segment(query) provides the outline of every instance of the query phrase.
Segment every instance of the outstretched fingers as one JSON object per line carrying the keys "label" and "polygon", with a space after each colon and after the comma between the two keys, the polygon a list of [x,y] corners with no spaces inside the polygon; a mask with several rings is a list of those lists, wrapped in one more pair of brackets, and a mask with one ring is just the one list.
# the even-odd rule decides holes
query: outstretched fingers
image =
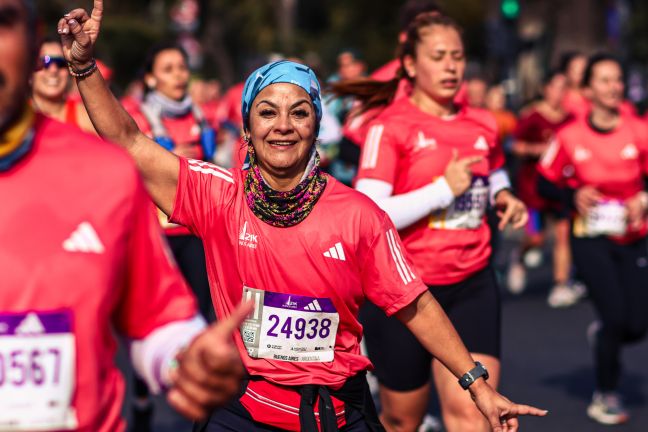
{"label": "outstretched fingers", "polygon": [[104,8],[102,0],[94,0],[93,7],[91,14],[91,18],[95,20],[100,21],[102,20]]}

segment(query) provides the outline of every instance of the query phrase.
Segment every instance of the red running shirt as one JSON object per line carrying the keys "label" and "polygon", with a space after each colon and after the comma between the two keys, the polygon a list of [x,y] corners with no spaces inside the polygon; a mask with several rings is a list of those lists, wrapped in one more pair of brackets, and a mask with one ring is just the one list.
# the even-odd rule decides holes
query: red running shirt
{"label": "red running shirt", "polygon": [[[247,346],[239,334],[236,338],[245,366],[250,374],[284,386],[319,384],[338,387],[348,378],[371,367],[370,361],[359,352],[363,329],[357,318],[360,306],[366,297],[391,315],[410,303],[427,288],[410,268],[395,229],[390,220],[370,199],[329,177],[326,188],[309,216],[299,224],[288,228],[276,228],[259,220],[248,207],[244,191],[245,171],[226,170],[212,164],[180,158],[180,174],[172,221],[182,224],[203,239],[213,302],[217,316],[227,317],[243,297],[255,299],[257,308],[242,330]],[[287,422],[274,425],[289,429],[298,424],[298,415],[284,412],[273,400],[288,405],[289,393],[295,398],[296,392],[274,386],[271,392],[258,387],[241,400],[257,420]]]}
{"label": "red running shirt", "polygon": [[447,165],[451,159],[453,149],[457,149],[459,158],[480,155],[484,160],[472,166],[473,183],[468,192],[455,200],[451,207],[434,213],[400,232],[404,244],[424,282],[429,285],[451,284],[464,280],[487,265],[491,251],[489,229],[483,218],[488,198],[488,177],[491,172],[502,167],[504,163],[504,156],[497,142],[497,132],[493,115],[486,111],[464,106],[452,119],[443,119],[424,113],[407,99],[402,99],[389,106],[370,125],[369,132],[361,156],[358,178],[377,179],[393,185],[393,195],[403,194],[421,188],[444,174]]}
{"label": "red running shirt", "polygon": [[[30,418],[38,417],[51,400],[44,397],[49,388],[62,404],[68,387],[72,392],[69,420],[73,430],[88,432],[112,432],[125,430],[121,414],[125,388],[123,378],[114,363],[116,349],[115,332],[128,338],[141,339],[158,327],[177,320],[189,319],[197,314],[194,300],[171,260],[152,209],[152,205],[134,165],[126,153],[100,139],[53,120],[37,116],[33,147],[27,156],[7,172],[0,172],[0,196],[3,206],[0,217],[0,354],[6,360],[10,355],[17,363],[0,362],[0,375],[16,382],[24,381],[21,386],[7,386],[8,381],[0,387],[1,419],[7,414],[7,392],[14,401],[31,393]],[[36,350],[41,354],[36,358],[42,369],[33,369],[20,379],[20,368]],[[16,354],[7,352],[7,346],[21,345]],[[26,333],[30,339],[17,340]]]}
{"label": "red running shirt", "polygon": [[[517,140],[523,141],[530,146],[538,146],[540,152],[546,146],[555,135],[558,130],[573,119],[573,115],[567,115],[562,121],[556,122],[545,117],[537,108],[533,108],[520,118],[514,135]],[[540,196],[537,190],[538,178],[537,164],[539,160],[530,158],[524,158],[517,176],[516,189],[517,194],[522,201],[530,208],[540,210],[545,210],[553,208],[553,204]]]}
{"label": "red running shirt", "polygon": [[[561,129],[538,165],[539,171],[544,177],[560,186],[566,186],[575,189],[588,185],[594,187],[605,196],[604,202],[617,208],[611,207],[608,216],[623,219],[622,207],[625,200],[632,197],[643,189],[643,178],[648,172],[648,132],[645,125],[638,119],[633,116],[622,115],[620,123],[611,133],[596,132],[585,119],[578,119]],[[609,235],[620,242],[629,242],[641,237],[648,232],[645,221],[637,230],[627,226],[626,234]],[[582,227],[583,219],[575,215],[574,225],[575,235],[585,235]]]}

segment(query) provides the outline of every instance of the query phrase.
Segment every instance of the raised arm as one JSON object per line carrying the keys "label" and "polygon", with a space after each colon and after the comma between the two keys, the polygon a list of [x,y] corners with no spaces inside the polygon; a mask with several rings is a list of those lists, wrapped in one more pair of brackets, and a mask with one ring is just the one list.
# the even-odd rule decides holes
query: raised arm
{"label": "raised arm", "polygon": [[[135,161],[144,179],[147,189],[157,206],[169,216],[173,207],[179,174],[179,162],[177,157],[160,146],[141,132],[134,121],[113,95],[98,70],[86,76],[77,78],[77,84],[88,114],[98,134],[107,140],[116,143],[128,151]],[[94,65],[93,50],[100,31],[103,14],[103,0],[94,0],[93,10],[90,16],[84,9],[76,9],[65,15],[58,23],[58,32],[61,36],[65,56],[73,71],[77,72],[91,71]]]}

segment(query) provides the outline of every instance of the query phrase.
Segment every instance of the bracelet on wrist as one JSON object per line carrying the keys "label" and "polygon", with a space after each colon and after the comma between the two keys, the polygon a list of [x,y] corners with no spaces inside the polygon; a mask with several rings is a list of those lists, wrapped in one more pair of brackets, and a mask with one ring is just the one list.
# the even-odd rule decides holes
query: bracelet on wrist
{"label": "bracelet on wrist", "polygon": [[95,58],[94,60],[93,58],[89,67],[79,70],[74,69],[71,63],[68,63],[69,74],[76,78],[84,78],[94,73],[98,68]]}

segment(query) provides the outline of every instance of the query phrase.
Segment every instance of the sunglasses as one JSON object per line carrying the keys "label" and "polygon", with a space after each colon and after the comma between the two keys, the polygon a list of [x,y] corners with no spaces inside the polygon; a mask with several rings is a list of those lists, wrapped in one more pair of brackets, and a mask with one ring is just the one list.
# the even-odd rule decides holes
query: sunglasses
{"label": "sunglasses", "polygon": [[55,65],[58,69],[67,68],[67,62],[64,57],[60,56],[51,56],[45,55],[39,59],[38,63],[37,70],[48,70],[51,65]]}

